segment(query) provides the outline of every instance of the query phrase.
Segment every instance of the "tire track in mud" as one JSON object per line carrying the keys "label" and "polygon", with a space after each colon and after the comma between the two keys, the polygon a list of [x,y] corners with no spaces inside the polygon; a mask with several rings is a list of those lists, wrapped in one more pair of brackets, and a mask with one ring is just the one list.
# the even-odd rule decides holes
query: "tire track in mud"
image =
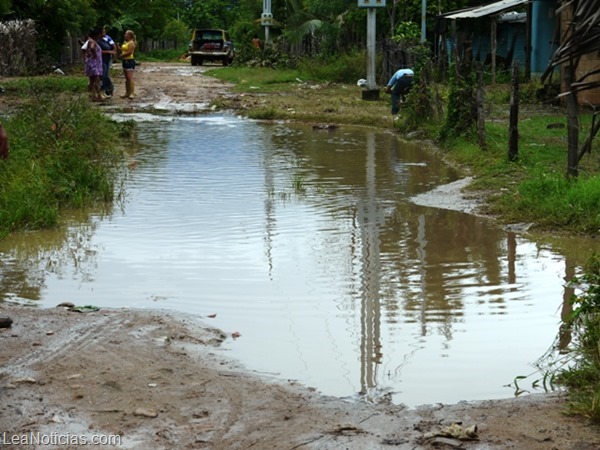
{"label": "tire track in mud", "polygon": [[244,406],[242,400],[244,393],[240,392],[239,388],[231,381],[240,375],[232,374],[224,372],[218,373],[219,383],[219,388],[227,398],[225,401],[228,406],[226,413],[226,418],[219,425],[219,427],[211,438],[214,450],[227,450],[232,448],[226,436],[233,431],[236,426],[239,427],[241,422],[240,419],[242,410]]}
{"label": "tire track in mud", "polygon": [[[110,316],[94,316],[92,326],[86,316],[80,321],[68,324],[64,331],[55,332],[41,343],[34,341],[30,351],[22,354],[15,358],[4,362],[4,368],[0,371],[0,375],[24,378],[25,377],[34,377],[37,372],[36,366],[49,363],[67,354],[80,351],[87,347],[97,344],[99,340],[105,339],[113,332],[114,328],[122,326],[126,321],[124,317]],[[39,324],[44,327],[47,324]]]}

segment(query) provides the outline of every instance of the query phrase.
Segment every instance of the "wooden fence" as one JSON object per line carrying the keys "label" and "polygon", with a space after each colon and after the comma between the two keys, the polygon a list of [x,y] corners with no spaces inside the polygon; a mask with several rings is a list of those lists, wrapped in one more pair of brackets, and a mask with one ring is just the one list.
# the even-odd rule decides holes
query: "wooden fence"
{"label": "wooden fence", "polygon": [[35,52],[36,44],[36,38],[35,25],[33,20],[15,21],[0,22],[0,76],[15,76],[30,72],[34,70],[36,65],[36,56]]}
{"label": "wooden fence", "polygon": [[397,70],[407,68],[413,68],[415,61],[415,57],[409,48],[404,47],[401,43],[389,40],[385,40],[382,44],[381,50],[383,57],[381,74],[379,82],[386,83]]}

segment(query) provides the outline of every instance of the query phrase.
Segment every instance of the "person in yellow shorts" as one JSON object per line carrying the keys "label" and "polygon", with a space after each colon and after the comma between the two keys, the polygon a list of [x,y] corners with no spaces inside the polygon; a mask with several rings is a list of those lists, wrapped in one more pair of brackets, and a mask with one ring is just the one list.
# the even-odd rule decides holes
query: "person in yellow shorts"
{"label": "person in yellow shorts", "polygon": [[132,30],[127,30],[124,36],[125,42],[120,47],[120,57],[122,61],[122,65],[125,78],[126,91],[125,94],[120,96],[122,98],[134,99],[135,95],[134,70],[135,72],[136,62],[134,58],[134,53],[136,46],[136,40],[135,35]]}

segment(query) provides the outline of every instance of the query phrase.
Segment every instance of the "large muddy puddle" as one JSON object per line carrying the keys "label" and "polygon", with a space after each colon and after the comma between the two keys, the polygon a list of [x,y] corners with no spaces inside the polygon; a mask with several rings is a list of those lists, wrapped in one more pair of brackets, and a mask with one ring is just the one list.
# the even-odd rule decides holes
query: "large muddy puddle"
{"label": "large muddy puddle", "polygon": [[[207,324],[242,336],[225,342],[227,353],[255,371],[280,378],[297,380],[328,395],[384,397],[409,405],[509,397],[514,394],[514,377],[535,373],[534,363],[554,342],[569,291],[564,285],[597,246],[594,241],[568,240],[542,241],[498,229],[493,222],[460,212],[414,204],[409,198],[458,179],[457,174],[417,145],[399,142],[391,133],[360,129],[315,130],[309,125],[263,124],[225,115],[206,115],[173,119],[154,118],[139,124],[139,145],[126,185],[127,199],[107,210],[73,214],[65,218],[66,226],[58,230],[18,235],[0,242],[0,290],[3,299],[52,307],[63,301],[107,307],[168,308],[203,316]],[[529,390],[535,375],[519,386]]]}

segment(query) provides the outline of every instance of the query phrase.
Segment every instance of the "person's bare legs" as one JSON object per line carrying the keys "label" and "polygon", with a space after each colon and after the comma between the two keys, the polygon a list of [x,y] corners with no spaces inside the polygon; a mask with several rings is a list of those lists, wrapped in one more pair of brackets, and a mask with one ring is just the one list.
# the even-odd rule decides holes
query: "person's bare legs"
{"label": "person's bare legs", "polygon": [[135,95],[134,92],[133,74],[133,70],[124,70],[125,84],[126,90],[125,94],[120,96],[122,98],[126,98],[133,99]]}
{"label": "person's bare legs", "polygon": [[128,70],[127,73],[127,79],[129,83],[129,93],[128,98],[132,100],[135,96],[134,72],[134,71],[135,70]]}
{"label": "person's bare legs", "polygon": [[95,77],[91,77],[92,89],[93,100],[97,101],[103,99],[101,98],[100,87],[100,76],[93,76]]}

